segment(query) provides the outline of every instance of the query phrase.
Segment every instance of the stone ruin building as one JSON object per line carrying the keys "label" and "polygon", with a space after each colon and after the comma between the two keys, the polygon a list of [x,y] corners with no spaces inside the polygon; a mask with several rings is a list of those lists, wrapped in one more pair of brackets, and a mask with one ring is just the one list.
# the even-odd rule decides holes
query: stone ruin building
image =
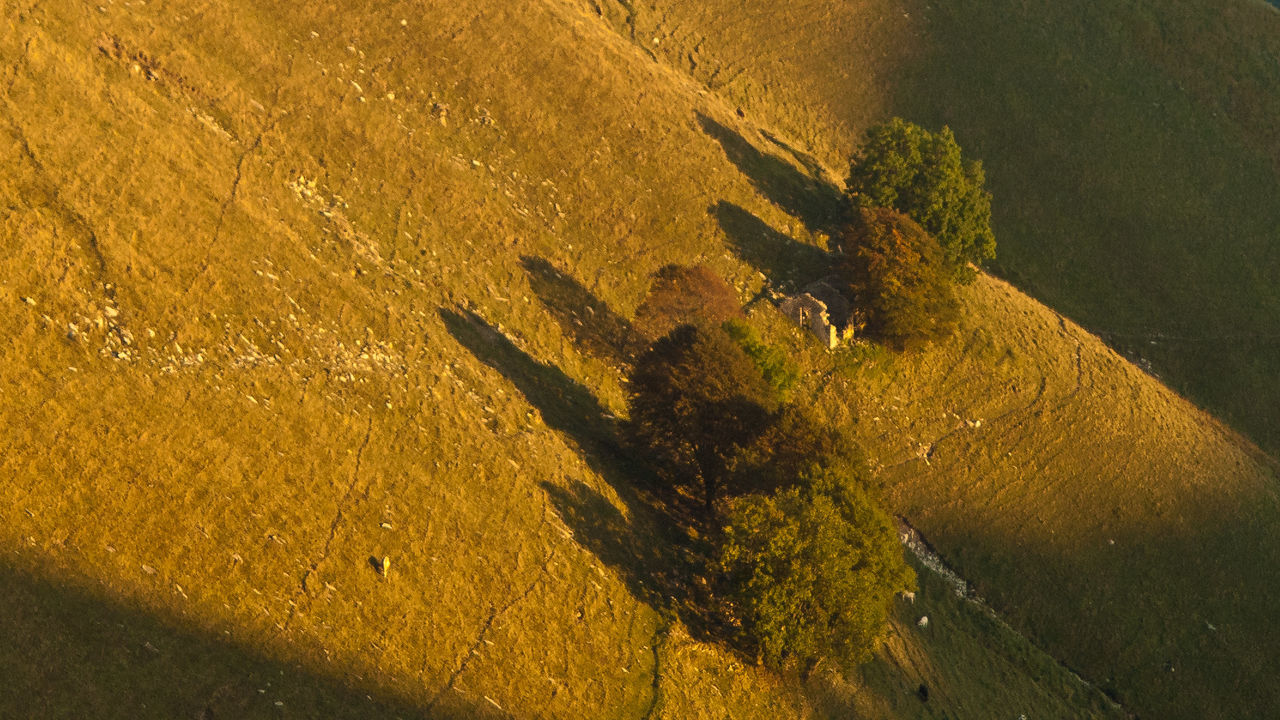
{"label": "stone ruin building", "polygon": [[850,303],[833,287],[827,281],[817,281],[807,286],[799,293],[786,298],[780,303],[779,308],[784,315],[808,330],[829,349],[833,349],[854,337],[859,325],[852,320]]}

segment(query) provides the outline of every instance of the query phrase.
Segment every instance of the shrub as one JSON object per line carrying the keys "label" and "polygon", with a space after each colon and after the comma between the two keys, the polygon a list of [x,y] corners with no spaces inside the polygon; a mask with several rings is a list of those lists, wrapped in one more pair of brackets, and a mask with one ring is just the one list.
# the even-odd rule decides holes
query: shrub
{"label": "shrub", "polygon": [[979,265],[995,256],[995,240],[991,225],[991,197],[984,187],[986,177],[979,161],[965,162],[951,130],[946,127],[936,134],[897,117],[889,122],[868,129],[863,146],[851,160],[846,190],[853,204],[863,208],[882,207],[895,209],[913,218],[940,243],[949,269],[957,281],[970,282],[975,274],[968,264]]}
{"label": "shrub", "polygon": [[771,495],[747,495],[730,501],[719,556],[729,603],[743,641],[770,668],[808,673],[825,660],[849,669],[868,658],[885,626],[894,594],[915,588],[914,574],[906,562],[889,517],[870,501],[862,488],[833,472],[814,468],[804,485],[779,491]]}
{"label": "shrub", "polygon": [[798,381],[800,376],[799,369],[789,358],[785,352],[764,342],[756,329],[740,318],[731,318],[723,323],[722,328],[743,350],[759,368],[763,376],[780,398],[785,398]]}
{"label": "shrub", "polygon": [[724,488],[739,454],[766,428],[775,404],[773,392],[753,360],[720,329],[683,325],[653,344],[636,362],[629,380],[630,412],[629,434],[633,445],[655,463],[660,472],[671,480],[700,488],[705,511],[710,515]]}
{"label": "shrub", "polygon": [[716,326],[731,318],[740,318],[742,314],[740,301],[734,290],[715,272],[704,266],[667,265],[654,273],[649,292],[636,313],[634,326],[650,338],[662,337],[677,327],[685,324]]}
{"label": "shrub", "polygon": [[891,209],[861,209],[844,232],[843,241],[845,252],[838,261],[836,269],[846,295],[867,316],[867,330],[899,346],[911,346],[948,334],[954,327],[959,313],[951,276],[939,244],[913,220]]}

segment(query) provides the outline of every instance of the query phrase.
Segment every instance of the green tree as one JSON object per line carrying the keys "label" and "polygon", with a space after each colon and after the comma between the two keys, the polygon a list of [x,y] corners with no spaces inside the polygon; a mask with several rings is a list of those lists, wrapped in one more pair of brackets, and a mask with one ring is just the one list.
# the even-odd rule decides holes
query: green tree
{"label": "green tree", "polygon": [[753,361],[721,329],[684,325],[654,343],[637,361],[629,378],[630,442],[672,480],[700,488],[705,511],[710,516],[719,497],[724,493],[740,454],[767,427],[776,403],[772,390]]}
{"label": "green tree", "polygon": [[780,398],[785,398],[798,381],[800,376],[799,369],[782,350],[765,342],[756,329],[741,318],[730,318],[723,323],[722,328],[743,350],[756,364],[767,382],[773,387]]}
{"label": "green tree", "polygon": [[906,563],[890,518],[869,499],[861,486],[835,471],[815,467],[806,476],[803,484],[768,495],[746,495],[729,501],[719,556],[732,617],[745,644],[770,668],[808,673],[825,660],[850,669],[868,658],[886,624],[893,597],[899,592],[914,589],[915,575]]}
{"label": "green tree", "polygon": [[849,477],[865,476],[865,459],[862,450],[844,428],[820,422],[799,405],[787,404],[773,413],[767,425],[744,451],[736,467],[736,486],[755,492],[768,492],[794,486],[802,480],[808,470],[816,465]]}
{"label": "green tree", "polygon": [[855,206],[865,208],[892,208],[911,217],[940,243],[948,266],[957,281],[969,283],[975,275],[969,264],[979,265],[995,256],[995,240],[991,225],[991,195],[985,188],[985,174],[979,161],[965,161],[951,130],[944,126],[940,132],[934,133],[895,117],[889,122],[868,128],[863,146],[851,160],[846,192]]}
{"label": "green tree", "polygon": [[942,250],[934,239],[910,218],[889,208],[860,209],[843,233],[842,244],[845,249],[836,266],[836,272],[847,296],[867,318],[867,330],[901,347],[910,347],[947,334],[954,329],[959,312],[950,273]]}

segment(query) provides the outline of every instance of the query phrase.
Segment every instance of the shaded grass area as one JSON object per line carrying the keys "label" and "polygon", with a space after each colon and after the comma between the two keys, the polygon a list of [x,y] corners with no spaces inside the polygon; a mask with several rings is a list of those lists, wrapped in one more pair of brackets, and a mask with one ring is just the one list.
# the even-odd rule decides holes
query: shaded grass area
{"label": "shaded grass area", "polygon": [[742,260],[761,271],[774,287],[785,292],[797,290],[809,283],[824,276],[831,268],[828,254],[815,246],[800,242],[774,228],[754,214],[737,204],[722,200],[714,205],[711,210],[731,247]]}
{"label": "shaded grass area", "polygon": [[[913,600],[897,600],[887,636],[875,659],[847,678],[830,675],[816,677],[807,684],[811,699],[831,717],[840,717],[840,709],[854,707],[863,718],[974,719],[1032,717],[1057,718],[1125,718],[1129,716],[1099,690],[1082,681],[1047,654],[973,602],[959,598],[948,583],[913,559],[920,585]],[[919,626],[920,618],[928,618],[927,626]]]}
{"label": "shaded grass area", "polygon": [[929,125],[951,124],[966,151],[984,160],[993,194],[1000,274],[1107,338],[1132,357],[1150,361],[1159,376],[1275,452],[1280,443],[1280,255],[1274,246],[1280,226],[1280,171],[1273,117],[1280,108],[1280,16],[1247,2],[1093,3],[1015,2],[1011,0],[916,7],[927,27],[919,59],[901,74],[893,89],[895,112]]}
{"label": "shaded grass area", "polygon": [[[552,427],[570,441],[584,460],[607,482],[617,501],[580,482],[566,488],[549,483],[542,484],[558,514],[581,544],[622,577],[633,595],[668,617],[678,617],[697,638],[723,638],[704,576],[708,549],[695,530],[696,502],[660,485],[649,468],[625,449],[619,436],[620,425],[604,412],[590,391],[555,367],[537,361],[475,313],[441,309],[440,314],[451,335],[479,359],[509,379]],[[593,316],[606,323],[609,315],[603,312]]]}
{"label": "shaded grass area", "polygon": [[[667,2],[635,10],[629,21],[640,37],[662,38],[657,50],[666,60],[791,136],[803,136],[827,163],[842,166],[864,127],[897,114],[932,128],[950,124],[967,153],[984,161],[994,202],[999,274],[1106,338],[1133,358],[1149,362],[1162,379],[1273,451],[1280,448],[1280,366],[1274,342],[1280,331],[1280,250],[1275,241],[1280,223],[1280,131],[1274,121],[1280,110],[1280,13],[1256,0],[1092,3],[1012,0],[890,4],[876,0],[841,5],[805,0],[781,6]],[[721,145],[764,195],[801,219],[815,216],[791,191],[801,188],[793,174],[728,138]],[[759,168],[769,169],[773,179],[757,178]]]}
{"label": "shaded grass area", "polygon": [[738,132],[698,112],[696,120],[704,132],[720,145],[728,159],[749,179],[760,194],[800,221],[812,232],[835,234],[844,216],[842,195],[837,188],[823,177],[820,165],[809,155],[792,150],[786,143],[770,135],[765,135],[774,145],[793,154],[809,172],[804,172],[779,156],[761,151]]}
{"label": "shaded grass area", "polygon": [[34,575],[6,561],[0,564],[0,677],[4,678],[0,699],[0,716],[12,718],[189,718],[193,719],[311,717],[363,719],[374,717],[442,720],[512,716],[453,697],[428,711],[375,691],[376,678],[367,678],[362,687],[272,658],[211,633],[185,628],[103,593]]}
{"label": "shaded grass area", "polygon": [[565,336],[571,338],[577,346],[605,361],[626,364],[642,347],[644,341],[626,318],[621,317],[572,276],[561,271],[544,258],[526,255],[522,257],[521,264],[528,276],[531,287],[559,325]]}

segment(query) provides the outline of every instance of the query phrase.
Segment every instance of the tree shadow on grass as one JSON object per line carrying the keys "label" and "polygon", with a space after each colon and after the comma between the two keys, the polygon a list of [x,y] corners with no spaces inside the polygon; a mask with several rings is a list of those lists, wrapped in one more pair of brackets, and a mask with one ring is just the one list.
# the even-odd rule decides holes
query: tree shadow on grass
{"label": "tree shadow on grass", "polygon": [[792,291],[829,273],[831,258],[827,252],[815,246],[799,242],[778,231],[747,210],[733,203],[721,200],[709,210],[715,216],[735,252],[741,259],[764,273],[772,285],[783,291]]}
{"label": "tree shadow on grass", "polygon": [[45,718],[196,719],[309,717],[358,720],[372,717],[447,720],[467,718],[509,718],[513,715],[448,694],[432,707],[402,701],[364,681],[365,688],[336,677],[327,677],[294,662],[273,658],[207,631],[185,628],[125,601],[60,581],[41,578],[6,561],[0,563],[0,677],[4,677],[0,700],[0,718]]}
{"label": "tree shadow on grass", "polygon": [[554,507],[579,542],[624,579],[633,595],[661,612],[679,617],[695,636],[725,638],[705,580],[707,549],[696,530],[697,504],[693,499],[661,488],[651,468],[631,455],[620,441],[619,424],[608,415],[590,391],[557,368],[535,360],[475,313],[440,309],[440,314],[449,332],[480,361],[500,372],[540,411],[546,423],[568,439],[588,465],[610,485],[621,502],[621,509],[600,492],[580,482],[568,489],[552,483],[543,483]]}
{"label": "tree shadow on grass", "polygon": [[812,155],[799,150],[790,145],[767,130],[761,129],[760,134],[766,140],[795,158],[804,168],[811,177],[822,183],[825,171],[820,162]]}
{"label": "tree shadow on grass", "polygon": [[730,161],[747,176],[760,194],[803,223],[812,232],[820,232],[832,235],[837,231],[844,217],[846,204],[842,193],[836,186],[821,177],[821,168],[812,157],[799,153],[772,136],[766,136],[772,142],[798,158],[812,174],[806,174],[778,156],[761,152],[739,133],[698,112],[697,119],[703,131],[719,143]]}
{"label": "tree shadow on grass", "polygon": [[641,345],[638,334],[627,319],[618,315],[576,280],[567,274],[560,271],[545,259],[533,256],[523,256],[521,262],[528,275],[533,290],[561,327],[563,332],[581,348],[601,359],[621,364],[628,364]]}
{"label": "tree shadow on grass", "polygon": [[610,467],[623,456],[617,441],[616,421],[609,415],[590,391],[557,368],[537,361],[515,345],[509,338],[478,315],[469,311],[457,311],[441,308],[439,313],[450,334],[480,361],[498,371],[515,385],[540,412],[547,425],[573,440],[588,461],[608,458]]}

